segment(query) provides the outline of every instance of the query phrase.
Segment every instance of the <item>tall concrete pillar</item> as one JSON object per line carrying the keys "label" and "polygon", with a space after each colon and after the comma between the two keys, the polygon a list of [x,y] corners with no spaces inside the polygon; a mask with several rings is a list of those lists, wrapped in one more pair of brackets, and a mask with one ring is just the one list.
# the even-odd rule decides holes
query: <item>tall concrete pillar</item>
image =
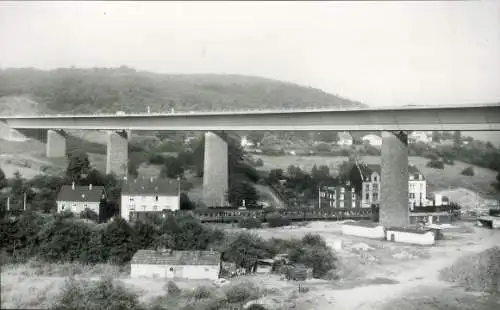
{"label": "tall concrete pillar", "polygon": [[205,132],[204,164],[203,183],[203,203],[208,207],[224,206],[228,189],[228,145],[220,136],[212,132]]}
{"label": "tall concrete pillar", "polygon": [[128,140],[127,133],[123,131],[121,132],[117,132],[110,131],[108,134],[107,147],[106,170],[106,174],[114,174],[118,177],[123,177],[127,175],[128,169]]}
{"label": "tall concrete pillar", "polygon": [[64,131],[48,130],[47,132],[46,153],[47,158],[58,158],[66,156],[66,139]]}
{"label": "tall concrete pillar", "polygon": [[387,227],[396,226],[405,226],[409,224],[408,185],[408,146],[407,133],[403,132],[382,132],[381,169],[380,209],[379,214],[379,220],[381,224]]}

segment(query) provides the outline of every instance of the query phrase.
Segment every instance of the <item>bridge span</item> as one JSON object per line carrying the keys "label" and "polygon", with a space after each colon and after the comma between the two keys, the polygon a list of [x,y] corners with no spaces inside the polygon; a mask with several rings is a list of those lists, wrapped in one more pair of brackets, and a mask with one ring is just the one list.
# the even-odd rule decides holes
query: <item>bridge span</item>
{"label": "bridge span", "polygon": [[500,104],[484,104],[480,105],[456,106],[422,106],[402,107],[325,109],[305,110],[260,110],[217,112],[172,113],[149,113],[117,115],[113,114],[17,116],[0,116],[0,121],[12,128],[19,129],[52,129],[101,130],[152,130],[249,131],[320,131],[324,130],[343,131],[399,131],[430,130],[451,131],[455,130],[470,131],[479,131],[500,130]]}
{"label": "bridge span", "polygon": [[340,131],[382,131],[380,206],[379,216],[381,224],[388,226],[403,226],[409,224],[408,187],[408,132],[414,130],[437,131],[500,131],[500,104],[483,104],[462,106],[414,106],[399,107],[304,110],[215,112],[136,114],[12,116],[0,116],[0,121],[14,129],[47,129],[47,155],[51,157],[64,157],[66,150],[65,130],[108,130],[107,155],[106,172],[122,176],[127,176],[128,146],[128,136],[131,130],[172,130],[207,131],[205,135],[205,160],[203,189],[205,206],[223,206],[228,188],[228,174],[227,143],[212,131],[321,131],[325,130]]}

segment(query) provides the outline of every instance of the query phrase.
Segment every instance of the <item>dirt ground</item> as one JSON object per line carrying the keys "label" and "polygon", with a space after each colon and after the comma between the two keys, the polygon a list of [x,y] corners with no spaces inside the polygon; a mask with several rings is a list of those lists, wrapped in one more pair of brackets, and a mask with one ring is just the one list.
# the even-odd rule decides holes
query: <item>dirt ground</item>
{"label": "dirt ground", "polygon": [[[308,233],[321,234],[331,247],[342,242],[342,248],[335,251],[339,261],[338,265],[340,280],[329,281],[314,279],[299,283],[309,291],[299,294],[298,282],[281,280],[277,275],[252,275],[230,280],[232,284],[242,281],[251,281],[271,292],[257,301],[264,304],[270,309],[345,309],[351,310],[442,309],[470,309],[487,310],[496,308],[498,300],[489,298],[486,303],[474,304],[481,300],[479,295],[466,292],[438,279],[439,270],[451,264],[461,256],[482,251],[498,243],[500,239],[500,231],[474,227],[472,223],[461,223],[445,232],[446,240],[439,241],[438,245],[429,247],[404,245],[382,241],[342,236],[340,223],[330,222],[313,222],[305,225],[280,228],[251,230],[264,238],[299,238]],[[22,266],[16,267],[2,268],[2,308],[41,308],[50,306],[50,301],[59,291],[66,279],[61,276],[37,276],[21,270]],[[141,301],[146,302],[165,293],[164,286],[166,282],[161,279],[131,279],[126,275],[122,275],[117,278],[141,295]],[[180,288],[193,288],[201,284],[211,284],[207,282],[193,281],[175,281]],[[228,231],[240,230],[227,225],[223,227]],[[98,279],[97,273],[82,276]],[[459,308],[457,299],[461,301]]]}

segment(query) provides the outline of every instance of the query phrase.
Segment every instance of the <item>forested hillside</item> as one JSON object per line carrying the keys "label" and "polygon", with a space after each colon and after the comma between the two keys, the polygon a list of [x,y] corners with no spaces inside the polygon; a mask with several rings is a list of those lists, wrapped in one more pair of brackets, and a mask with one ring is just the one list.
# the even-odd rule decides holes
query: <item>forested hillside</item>
{"label": "forested hillside", "polygon": [[[45,71],[29,68],[0,70],[0,98],[21,96],[29,98],[40,104],[38,113],[50,112],[67,113],[73,112],[84,113],[109,112],[123,111],[128,112],[143,112],[150,106],[152,112],[170,111],[173,107],[176,111],[207,110],[289,108],[325,107],[330,106],[362,106],[360,102],[355,102],[326,93],[320,90],[283,82],[256,77],[233,75],[170,75],[141,72],[125,67],[111,69],[105,68],[82,69],[70,68]],[[0,112],[6,113],[13,110],[11,100],[0,100]]]}

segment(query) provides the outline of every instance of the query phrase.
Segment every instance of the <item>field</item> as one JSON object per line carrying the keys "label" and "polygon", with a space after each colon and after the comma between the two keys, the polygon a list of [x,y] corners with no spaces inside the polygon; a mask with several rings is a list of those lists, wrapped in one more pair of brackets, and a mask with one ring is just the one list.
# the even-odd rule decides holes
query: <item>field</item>
{"label": "field", "polygon": [[[491,170],[479,167],[474,167],[475,176],[467,177],[460,174],[462,170],[469,166],[468,164],[456,161],[454,165],[446,165],[443,170],[429,168],[425,166],[429,159],[410,156],[409,163],[414,165],[423,173],[427,180],[427,191],[431,192],[453,188],[458,188],[463,187],[477,192],[486,198],[489,197],[494,197],[496,193],[491,184],[496,181],[496,172]],[[289,165],[293,165],[298,166],[307,171],[310,171],[314,165],[327,165],[332,173],[338,173],[338,166],[348,157],[331,157],[309,156],[276,156],[254,155],[264,160],[264,166],[258,169],[268,170],[275,169],[282,169],[286,170]],[[380,156],[365,156],[361,159],[368,164],[380,164]]]}
{"label": "field", "polygon": [[[308,233],[319,233],[332,246],[342,244],[335,252],[338,258],[337,280],[326,280],[312,279],[302,283],[309,291],[305,293],[298,293],[298,282],[282,280],[277,275],[253,275],[230,279],[229,286],[248,281],[254,283],[266,293],[256,301],[272,309],[348,309],[371,310],[386,309],[390,310],[403,309],[466,309],[489,310],[500,301],[497,297],[468,292],[461,288],[438,280],[439,270],[451,264],[457,259],[469,253],[476,253],[492,246],[500,236],[500,231],[477,228],[468,223],[459,223],[456,227],[445,232],[446,239],[433,247],[410,246],[381,241],[342,236],[339,223],[325,222],[316,222],[281,228],[251,230],[264,238],[299,238]],[[77,265],[42,265],[31,262],[23,265],[9,265],[2,268],[2,308],[22,308],[49,307],[51,299],[56,296],[68,275],[75,274],[80,278],[98,279],[98,275],[110,274],[131,289],[139,293],[141,302],[148,303],[156,297],[165,295],[165,279],[130,279],[126,271],[107,265],[99,265],[93,268]],[[192,289],[201,284],[211,286],[215,290],[222,290],[206,281],[175,281],[178,286],[184,289]],[[219,225],[227,231],[242,231],[229,225]]]}

